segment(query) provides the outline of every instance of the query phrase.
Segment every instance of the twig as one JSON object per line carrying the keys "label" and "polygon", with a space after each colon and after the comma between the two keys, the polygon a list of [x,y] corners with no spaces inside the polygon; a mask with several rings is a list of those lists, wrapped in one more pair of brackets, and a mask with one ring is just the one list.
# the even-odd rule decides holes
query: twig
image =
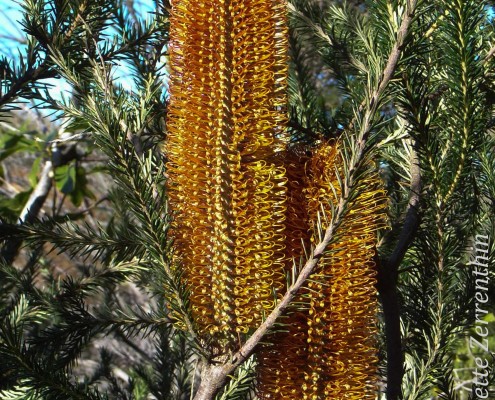
{"label": "twig", "polygon": [[193,400],[210,400],[226,382],[228,376],[252,354],[260,341],[273,327],[276,321],[284,312],[313,271],[322,257],[327,247],[332,241],[336,230],[342,222],[347,210],[347,206],[352,191],[355,186],[358,174],[358,167],[364,158],[367,142],[372,126],[373,117],[377,109],[379,100],[392,79],[401,54],[403,45],[416,8],[417,0],[408,1],[408,6],[397,35],[397,39],[392,49],[380,80],[370,99],[370,106],[363,116],[362,128],[358,138],[356,151],[350,162],[348,176],[343,183],[342,193],[335,214],[326,231],[323,238],[317,245],[301,270],[297,279],[290,287],[266,319],[247,340],[240,350],[235,353],[230,361],[222,365],[205,364],[201,375],[202,379],[200,386]]}
{"label": "twig", "polygon": [[9,124],[4,121],[0,121],[0,126],[13,132],[19,132],[19,129]]}
{"label": "twig", "polygon": [[153,358],[136,344],[128,338],[120,328],[116,328],[116,336],[117,336],[128,346],[132,349],[139,354],[140,357],[144,359],[148,362],[153,362]]}
{"label": "twig", "polygon": [[133,24],[135,27],[139,26],[139,21],[137,13],[135,8],[135,4],[134,0],[126,0],[126,6],[128,10],[130,18],[133,22]]}
{"label": "twig", "polygon": [[41,209],[52,186],[52,180],[51,173],[52,175],[53,164],[51,160],[47,160],[44,165],[38,183],[29,198],[19,216],[19,224],[32,222],[36,217]]}
{"label": "twig", "polygon": [[0,34],[0,39],[8,40],[11,41],[16,42],[20,44],[27,44],[27,40],[25,38],[17,37],[14,35],[4,34]]}
{"label": "twig", "polygon": [[[47,142],[49,144],[54,144],[70,142],[77,141],[84,139],[90,136],[90,133],[86,132],[82,132],[82,133],[75,134],[68,137],[61,138],[52,140]],[[40,142],[45,142],[41,139],[37,138],[35,139]]]}
{"label": "twig", "polygon": [[485,64],[492,58],[495,53],[495,45],[493,46],[492,46],[487,54],[484,58],[483,60],[483,64]]}

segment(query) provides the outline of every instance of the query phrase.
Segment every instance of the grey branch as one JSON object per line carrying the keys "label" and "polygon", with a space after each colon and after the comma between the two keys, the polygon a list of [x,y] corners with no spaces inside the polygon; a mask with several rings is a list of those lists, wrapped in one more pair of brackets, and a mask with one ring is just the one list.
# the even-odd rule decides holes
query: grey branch
{"label": "grey branch", "polygon": [[52,187],[52,180],[51,176],[53,168],[53,164],[51,160],[47,160],[44,165],[38,183],[30,196],[19,217],[19,225],[28,222],[32,222],[34,218],[36,218],[40,211]]}
{"label": "grey branch", "polygon": [[[39,180],[19,216],[18,223],[20,225],[34,222],[37,218],[42,209],[50,191],[53,185],[52,175],[54,168],[68,163],[77,157],[77,152],[74,146],[63,148],[57,147],[53,145],[52,157],[44,163]],[[4,245],[0,252],[0,260],[7,264],[11,264],[14,260],[22,244],[22,240],[14,237]]]}
{"label": "grey branch", "polygon": [[410,171],[411,175],[410,194],[403,225],[398,236],[397,244],[388,258],[377,262],[378,267],[377,286],[380,296],[383,309],[385,324],[387,364],[387,400],[395,400],[401,398],[401,388],[404,371],[402,343],[400,323],[400,313],[399,296],[397,288],[398,271],[406,253],[415,237],[420,223],[419,209],[422,186],[421,171],[415,143],[412,143],[410,157]]}

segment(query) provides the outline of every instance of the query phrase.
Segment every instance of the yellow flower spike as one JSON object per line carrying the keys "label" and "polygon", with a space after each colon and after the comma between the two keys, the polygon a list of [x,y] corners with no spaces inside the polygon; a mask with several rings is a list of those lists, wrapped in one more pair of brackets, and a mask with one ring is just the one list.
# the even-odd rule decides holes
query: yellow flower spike
{"label": "yellow flower spike", "polygon": [[[317,294],[313,291],[309,292],[310,304],[309,319],[313,328],[309,336],[310,342],[306,370],[307,377],[313,376],[313,371],[317,372],[317,381],[304,392],[303,398],[334,399],[343,398],[356,399],[375,399],[377,350],[375,344],[377,304],[375,284],[374,249],[376,230],[384,225],[384,210],[386,206],[386,198],[377,175],[370,173],[356,188],[359,194],[349,206],[349,211],[339,228],[336,242],[329,246],[324,257],[319,263],[317,272],[310,279],[320,280],[321,284]],[[330,219],[330,202],[336,203],[331,186],[340,194],[336,169],[342,175],[342,162],[338,143],[324,143],[315,152],[308,166],[308,186],[306,191],[309,219],[314,222],[322,204]],[[313,227],[313,241],[316,241],[317,228]],[[320,299],[322,295],[326,299],[322,303]],[[323,230],[328,227],[323,223]]]}
{"label": "yellow flower spike", "polygon": [[[284,325],[284,331],[276,333],[267,339],[269,344],[262,346],[258,352],[258,398],[263,399],[302,399],[305,382],[304,377],[307,355],[307,344],[308,319],[305,312],[297,309],[282,317],[280,322]],[[309,244],[309,226],[304,191],[306,183],[305,174],[305,165],[308,160],[305,147],[301,146],[289,149],[283,153],[283,161],[281,161],[285,166],[287,176],[288,196],[286,210],[286,224],[287,228],[285,269],[290,275],[294,261],[298,266],[304,250],[302,240]],[[304,302],[304,292],[296,300],[297,304]]]}
{"label": "yellow flower spike", "polygon": [[[261,399],[298,399],[331,400],[344,398],[355,399],[372,399],[375,395],[376,350],[374,341],[375,329],[376,300],[373,256],[376,230],[383,225],[386,200],[377,175],[371,175],[356,188],[360,194],[349,207],[349,211],[339,229],[337,239],[328,249],[296,302],[307,305],[282,319],[286,331],[277,333],[271,338],[272,344],[264,346],[259,353],[258,394]],[[296,149],[288,153],[286,161],[289,195],[287,206],[287,257],[298,257],[303,251],[302,242],[317,241],[317,227],[308,225],[317,221],[317,215],[323,208],[327,214],[331,212],[330,202],[337,203],[330,185],[339,193],[336,169],[340,174],[342,162],[338,145],[325,143],[318,147],[311,157],[305,155],[304,149]]]}
{"label": "yellow flower spike", "polygon": [[286,180],[284,168],[277,163],[278,154],[286,147],[285,117],[287,63],[286,0],[215,0],[174,0],[170,18],[170,101],[168,110],[166,152],[168,159],[168,184],[169,200],[174,217],[171,233],[174,239],[178,261],[182,266],[189,290],[192,315],[201,335],[219,351],[225,352],[238,344],[238,332],[246,332],[260,324],[262,316],[273,308],[273,290],[280,291],[284,288],[284,269]]}

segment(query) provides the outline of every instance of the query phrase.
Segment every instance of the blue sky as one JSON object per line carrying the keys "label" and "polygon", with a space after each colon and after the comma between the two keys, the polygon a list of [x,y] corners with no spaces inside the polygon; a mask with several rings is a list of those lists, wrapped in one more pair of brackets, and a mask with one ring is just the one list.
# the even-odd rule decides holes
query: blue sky
{"label": "blue sky", "polygon": [[0,0],[0,52],[5,55],[12,53],[13,55],[18,44],[15,40],[11,39],[19,38],[22,34],[22,28],[18,22],[23,18],[19,11],[20,7],[17,1],[11,0]]}
{"label": "blue sky", "polygon": [[[0,0],[0,55],[15,58],[23,45],[22,40],[23,36],[22,27],[20,23],[22,16],[21,8],[22,0]],[[144,15],[153,9],[153,0],[135,0],[135,4],[138,11]],[[60,91],[68,91],[69,87],[67,84],[50,79],[49,83],[56,84],[50,91],[55,98]],[[129,79],[121,78],[128,75],[128,70],[124,67],[117,68],[115,72],[117,77],[121,77],[120,82],[125,86],[131,87],[132,83]]]}
{"label": "blue sky", "polygon": [[[22,28],[18,21],[22,20],[21,8],[22,0],[0,0],[0,43],[2,50],[6,45],[10,45],[10,38],[18,38],[21,33]],[[135,0],[135,5],[139,12],[145,12],[153,9],[153,0]]]}

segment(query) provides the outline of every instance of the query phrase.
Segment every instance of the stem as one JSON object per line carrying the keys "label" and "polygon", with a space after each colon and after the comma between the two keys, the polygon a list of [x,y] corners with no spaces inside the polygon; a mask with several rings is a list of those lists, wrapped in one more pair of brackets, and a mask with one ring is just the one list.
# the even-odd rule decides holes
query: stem
{"label": "stem", "polygon": [[383,274],[378,280],[382,283],[378,287],[382,304],[385,324],[387,364],[387,389],[386,387],[387,400],[398,400],[401,396],[401,389],[404,370],[403,364],[404,362],[404,355],[402,350],[402,346],[400,322],[400,309],[399,298],[397,288],[397,274],[393,275],[391,272],[387,272],[387,278],[383,279]]}
{"label": "stem", "polygon": [[385,326],[387,357],[387,400],[396,400],[401,398],[401,389],[404,372],[404,357],[402,349],[400,322],[400,312],[399,295],[397,289],[398,271],[401,263],[416,234],[420,222],[419,209],[421,186],[421,172],[419,164],[419,157],[413,143],[410,160],[411,180],[410,188],[411,193],[407,208],[405,220],[396,245],[389,258],[378,263],[377,287],[382,303]]}
{"label": "stem", "polygon": [[209,400],[213,399],[220,390],[226,383],[229,375],[233,372],[235,368],[231,368],[228,364],[224,366],[215,366],[207,365],[202,368],[201,379],[201,383],[199,389],[195,395],[193,400]]}

